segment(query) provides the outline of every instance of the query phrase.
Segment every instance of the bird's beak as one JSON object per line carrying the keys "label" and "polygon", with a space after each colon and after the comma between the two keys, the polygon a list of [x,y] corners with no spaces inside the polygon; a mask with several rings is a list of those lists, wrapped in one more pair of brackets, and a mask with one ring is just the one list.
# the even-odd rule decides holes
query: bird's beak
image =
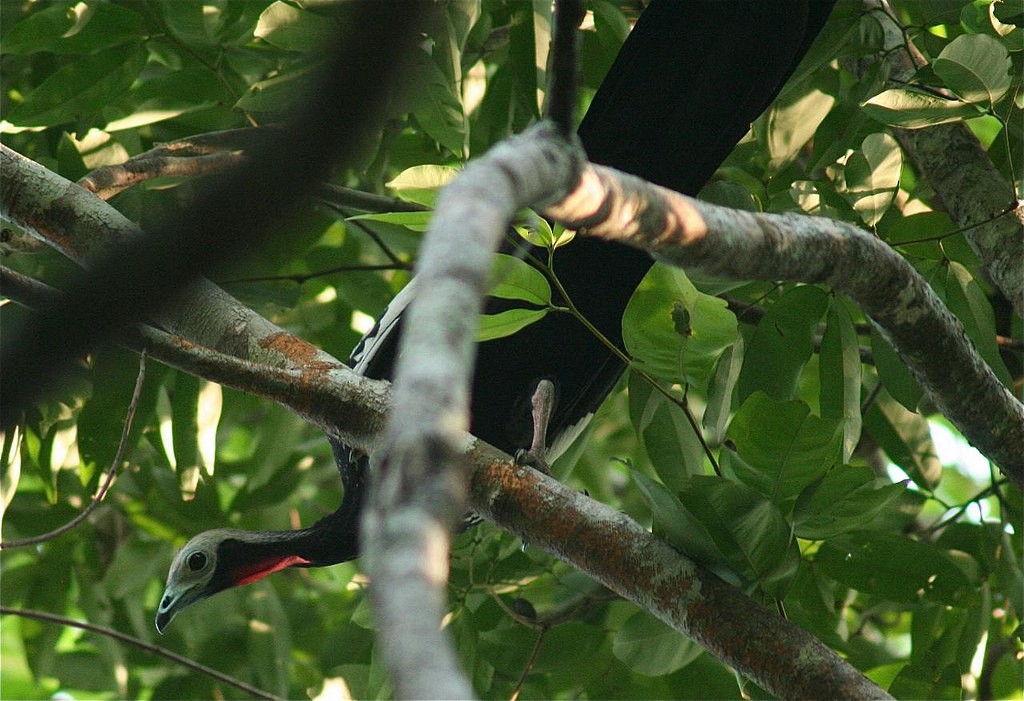
{"label": "bird's beak", "polygon": [[155,621],[158,632],[162,634],[167,626],[176,614],[192,604],[209,596],[204,587],[198,583],[186,584],[168,584],[162,597],[159,605]]}

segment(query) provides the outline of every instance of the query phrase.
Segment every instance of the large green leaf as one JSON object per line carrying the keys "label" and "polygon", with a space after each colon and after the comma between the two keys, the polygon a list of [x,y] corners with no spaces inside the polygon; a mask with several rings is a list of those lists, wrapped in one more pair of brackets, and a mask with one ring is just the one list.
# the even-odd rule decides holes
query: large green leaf
{"label": "large green leaf", "polygon": [[742,335],[737,335],[736,343],[725,351],[720,358],[714,374],[709,384],[706,407],[702,419],[707,441],[713,445],[719,445],[724,438],[727,424],[729,420],[735,386],[738,380],[744,354],[744,341]]}
{"label": "large green leaf", "polygon": [[146,50],[141,46],[134,45],[127,47],[112,48],[76,61],[56,71],[12,109],[5,118],[17,126],[52,126],[73,121],[97,112],[126,91],[142,70],[146,62]]}
{"label": "large green leaf", "polygon": [[485,314],[481,316],[476,336],[476,342],[484,342],[512,335],[524,328],[540,320],[546,316],[549,310],[545,309],[513,309],[493,314]]}
{"label": "large green leaf", "polygon": [[790,526],[776,507],[751,488],[722,478],[698,476],[687,481],[676,498],[663,486],[634,471],[633,477],[653,512],[658,526],[663,529],[670,542],[695,560],[726,574],[730,571],[738,574],[748,582],[755,582],[771,593],[779,595],[787,588],[799,564],[800,557],[793,540]]}
{"label": "large green leaf", "polygon": [[822,481],[807,488],[799,497],[793,515],[795,531],[799,537],[814,540],[823,540],[853,530],[870,528],[880,512],[894,503],[905,489],[905,484],[889,484],[879,481],[869,468],[845,466],[832,469]]}
{"label": "large green leaf", "polygon": [[841,582],[862,592],[894,602],[910,603],[925,600],[952,605],[962,605],[976,594],[975,585],[948,554],[933,546],[893,533],[860,532],[841,536],[826,541],[818,551],[815,560],[821,571]]}
{"label": "large green leaf", "polygon": [[704,651],[700,646],[663,622],[643,611],[638,611],[625,622],[615,635],[612,648],[615,657],[635,671],[646,676],[659,676],[672,673],[684,667],[698,657]]}
{"label": "large green leaf", "polygon": [[519,258],[505,254],[497,254],[492,269],[491,282],[489,286],[489,296],[505,299],[520,300],[544,307],[551,305],[552,290],[547,278],[538,269]]}
{"label": "large green leaf", "polygon": [[957,315],[981,356],[1003,384],[1009,387],[1012,383],[1012,379],[1001,356],[995,339],[997,334],[994,314],[991,303],[979,284],[969,270],[959,263],[949,262],[947,271],[944,300],[952,312]]}
{"label": "large green leaf", "polygon": [[1011,63],[1007,49],[997,40],[985,34],[965,34],[956,38],[946,46],[932,64],[932,68],[951,90],[966,102],[993,105],[1006,93],[1011,83],[1010,73]]}
{"label": "large green leaf", "polygon": [[759,389],[775,399],[782,400],[794,398],[799,375],[814,351],[814,334],[828,304],[828,296],[823,290],[812,286],[799,286],[788,291],[770,307],[760,322],[747,350],[738,385],[739,398],[743,400]]}
{"label": "large green leaf", "polygon": [[860,439],[862,420],[860,404],[861,398],[861,364],[858,340],[852,319],[844,305],[834,300],[829,309],[825,331],[821,343],[819,358],[819,376],[820,394],[819,401],[822,417],[843,420],[843,435],[842,462],[848,462]]}
{"label": "large green leaf", "polygon": [[706,387],[715,363],[724,350],[735,342],[737,335],[737,321],[723,300],[700,293],[680,269],[657,264],[652,267],[631,298],[623,315],[622,328],[625,345],[638,367],[659,379],[671,383],[690,383]]}
{"label": "large green leaf", "polygon": [[630,419],[660,480],[673,490],[680,490],[690,476],[703,473],[705,455],[703,446],[681,407],[633,372],[629,379]]}
{"label": "large green leaf", "polygon": [[143,17],[132,7],[105,3],[89,5],[59,3],[29,15],[6,31],[3,37],[3,52],[9,55],[24,55],[43,52],[50,52],[60,55],[84,55],[127,43],[135,43],[145,38]]}
{"label": "large green leaf", "polygon": [[732,463],[738,478],[757,489],[774,503],[781,504],[792,500],[807,487],[821,478],[838,461],[842,439],[843,424],[840,420],[820,418],[812,415],[808,406],[799,401],[778,402],[759,392],[750,396],[742,405],[730,425],[727,436],[734,445],[740,460]]}
{"label": "large green leaf", "polygon": [[911,129],[916,129],[978,116],[979,112],[978,108],[972,104],[912,90],[895,88],[878,94],[867,100],[862,107],[863,113],[875,120],[889,126]]}
{"label": "large green leaf", "polygon": [[860,149],[856,151],[847,159],[843,170],[844,178],[844,196],[866,225],[875,226],[888,209],[894,198],[898,188],[902,164],[902,151],[892,136],[884,133],[875,133],[867,136],[862,143]]}
{"label": "large green leaf", "polygon": [[255,37],[283,50],[306,52],[323,48],[338,35],[338,25],[328,17],[301,9],[285,2],[278,1],[267,7],[261,15],[253,33]]}
{"label": "large green leaf", "polygon": [[871,335],[871,346],[877,372],[880,378],[890,395],[910,411],[915,411],[923,395],[923,391],[905,364],[900,358],[893,347],[877,327],[873,327]]}

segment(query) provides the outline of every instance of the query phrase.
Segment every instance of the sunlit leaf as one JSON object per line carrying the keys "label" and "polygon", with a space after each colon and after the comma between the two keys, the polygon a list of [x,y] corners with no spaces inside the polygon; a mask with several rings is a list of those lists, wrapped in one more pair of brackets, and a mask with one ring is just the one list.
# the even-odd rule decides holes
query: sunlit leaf
{"label": "sunlit leaf", "polygon": [[417,165],[403,171],[390,181],[386,183],[386,187],[395,190],[395,194],[401,199],[433,208],[439,190],[453,180],[459,174],[459,169],[449,166],[431,165]]}
{"label": "sunlit leaf", "polygon": [[[721,353],[735,342],[737,331],[735,315],[728,309],[725,301],[705,294],[697,290],[681,270],[656,264],[640,284],[627,306],[622,323],[624,343],[640,368],[664,381],[694,383],[702,386],[707,384],[713,367]],[[680,334],[676,323],[681,309],[689,315],[689,335]]]}
{"label": "sunlit leaf", "polygon": [[964,34],[953,40],[932,63],[932,68],[951,90],[966,102],[992,104],[998,101],[1010,87],[1010,70],[1011,64],[1007,50],[999,41],[985,34]]}
{"label": "sunlit leaf", "polygon": [[512,335],[522,329],[542,319],[548,314],[548,309],[513,309],[493,314],[487,314],[481,315],[480,322],[476,336],[477,342],[484,342]]}
{"label": "sunlit leaf", "polygon": [[843,446],[841,462],[848,462],[860,438],[862,421],[861,410],[861,364],[858,340],[852,319],[845,306],[835,301],[829,307],[825,331],[822,338],[819,360],[820,403],[822,418],[840,419],[843,423]]}
{"label": "sunlit leaf", "polygon": [[51,126],[72,121],[82,116],[96,112],[127,90],[139,74],[146,62],[146,52],[142,47],[132,46],[127,48],[112,48],[71,63],[55,72],[5,115],[6,119],[14,124],[24,126]]}
{"label": "sunlit leaf", "polygon": [[869,99],[862,107],[864,113],[873,119],[889,126],[911,129],[915,129],[945,123],[958,121],[979,115],[976,105],[913,90],[893,88],[885,91]]}
{"label": "sunlit leaf", "polygon": [[856,151],[847,159],[844,169],[844,195],[866,225],[873,226],[882,218],[894,198],[899,185],[899,180],[902,167],[902,151],[892,136],[884,133],[875,133],[865,137],[860,149]]}
{"label": "sunlit leaf", "polygon": [[284,2],[278,1],[267,7],[261,15],[253,33],[255,37],[281,49],[304,52],[319,49],[327,45],[328,41],[337,37],[338,29],[335,22],[325,16],[304,10]]}

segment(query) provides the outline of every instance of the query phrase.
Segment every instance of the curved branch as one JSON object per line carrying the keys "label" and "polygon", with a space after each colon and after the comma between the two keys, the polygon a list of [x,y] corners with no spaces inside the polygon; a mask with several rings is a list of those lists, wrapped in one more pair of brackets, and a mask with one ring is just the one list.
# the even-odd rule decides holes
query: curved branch
{"label": "curved branch", "polygon": [[[1024,210],[1011,185],[999,172],[973,132],[962,121],[915,129],[894,129],[893,134],[919,173],[928,180],[946,211],[959,228],[963,229],[968,243],[981,260],[992,281],[1010,302],[1018,315],[1024,317]],[[893,80],[907,82],[926,61],[888,10],[879,13],[879,23],[885,35],[886,48],[901,46],[906,50],[888,52]],[[885,0],[871,0],[870,5],[884,8]]]}
{"label": "curved branch", "polygon": [[[139,321],[196,278],[201,271],[252,245],[275,228],[327,173],[329,168],[347,159],[373,137],[373,125],[380,122],[403,62],[400,58],[416,41],[415,28],[429,3],[392,0],[386,3],[357,4],[351,19],[352,32],[341,41],[318,73],[319,83],[307,86],[317,99],[298,100],[285,129],[274,139],[253,153],[250,167],[236,168],[207,182],[196,204],[151,230],[144,240],[131,241],[115,254],[93,261],[93,271],[74,282],[63,306],[33,317],[5,336],[1,371],[5,397],[0,413],[1,424],[11,425],[25,406],[55,381],[55,370],[125,323]],[[21,208],[26,189],[6,182],[18,169],[5,150],[3,161],[2,215]],[[61,193],[55,193],[56,206],[61,206]]]}
{"label": "curved branch", "polygon": [[743,280],[787,280],[827,285],[855,300],[885,335],[939,410],[984,454],[999,465],[1006,476],[1024,488],[1024,407],[996,377],[973,347],[961,324],[908,262],[882,242],[848,223],[797,214],[766,214],[732,210],[693,199],[605,167],[588,165],[575,191],[544,213],[584,234],[615,240],[649,251],[669,263],[698,269],[710,275]]}
{"label": "curved branch", "polygon": [[525,541],[578,568],[624,598],[631,601],[702,645],[710,652],[778,698],[809,699],[833,698],[858,699],[890,697],[820,640],[747,597],[741,591],[689,560],[623,513],[572,490],[546,475],[509,461],[507,456],[479,442],[470,454],[476,466],[471,483],[471,502],[476,512],[512,531]]}

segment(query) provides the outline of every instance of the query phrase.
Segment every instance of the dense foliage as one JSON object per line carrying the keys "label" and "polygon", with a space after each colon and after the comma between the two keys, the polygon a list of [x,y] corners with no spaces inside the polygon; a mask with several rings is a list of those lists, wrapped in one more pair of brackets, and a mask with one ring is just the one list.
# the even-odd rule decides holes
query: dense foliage
{"label": "dense foliage", "polygon": [[[812,285],[720,284],[657,265],[640,286],[622,322],[634,367],[573,452],[554,467],[570,484],[650,525],[673,544],[822,639],[898,698],[1020,697],[1023,500],[988,463],[937,450],[930,431],[951,434],[886,342],[850,302]],[[87,620],[166,647],[283,697],[315,696],[341,678],[355,698],[388,695],[359,564],[284,573],[199,604],[158,639],[151,622],[173,549],[201,530],[229,525],[255,530],[309,524],[337,507],[340,485],[325,439],[282,408],[150,362],[124,468],[100,509],[75,530],[34,548],[3,551],[2,604]],[[963,322],[980,353],[1006,384],[1021,388],[1021,353],[997,346],[997,337],[1022,338],[1021,321],[991,287],[977,258],[891,135],[891,128],[965,119],[1007,181],[1021,193],[1023,16],[1002,2],[893,1],[893,13],[931,63],[905,88],[888,90],[879,16],[841,1],[814,51],[700,196],[716,203],[753,210],[812,212],[861,224],[906,256]],[[325,39],[346,22],[345,3],[256,0],[151,0],[147,2],[25,2],[3,2],[3,143],[72,180],[164,142],[196,134],[274,122],[299,94]],[[450,629],[477,691],[485,698],[529,697],[724,698],[758,694],[698,647],[633,605],[614,599],[572,569],[485,523],[458,536],[452,558]],[[551,18],[549,2],[451,0],[403,71],[413,89],[393,103],[375,148],[334,182],[427,202],[446,165],[457,167],[540,116]],[[416,213],[349,219],[312,207],[260,249],[247,251],[215,281],[277,323],[342,359],[409,276],[424,219]],[[96,350],[2,444],[4,539],[39,534],[69,521],[90,500],[115,454],[139,365],[133,354],[111,345]],[[2,621],[2,697],[46,699],[58,691],[85,698],[233,698],[241,693],[141,649],[78,630],[7,615]],[[600,82],[636,16],[638,2],[589,0],[582,45],[583,107]],[[112,204],[145,227],[188,206],[197,179],[165,177],[118,194]],[[72,263],[5,230],[4,265],[55,285],[71,273]],[[549,314],[550,283],[540,275],[523,282]],[[682,398],[699,419],[699,437],[678,405]],[[544,223],[524,216],[524,230],[544,235]],[[8,303],[4,323],[15,323],[24,310]]]}

